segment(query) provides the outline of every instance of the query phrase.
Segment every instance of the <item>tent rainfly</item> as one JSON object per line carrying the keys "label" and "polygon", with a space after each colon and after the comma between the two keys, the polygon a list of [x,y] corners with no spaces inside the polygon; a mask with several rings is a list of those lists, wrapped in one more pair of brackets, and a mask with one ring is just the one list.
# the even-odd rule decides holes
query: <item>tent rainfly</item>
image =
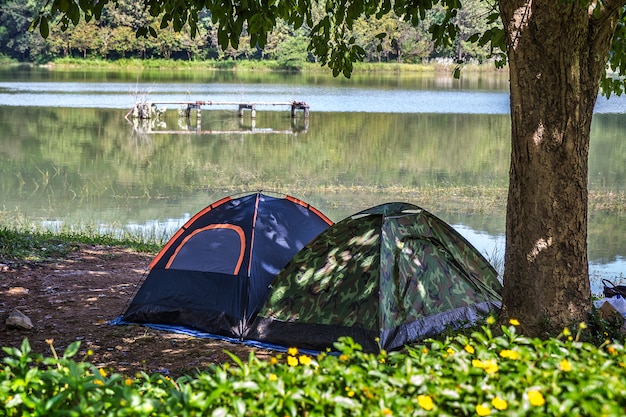
{"label": "tent rainfly", "polygon": [[189,329],[232,338],[242,338],[246,332],[250,322],[266,299],[270,283],[295,254],[317,235],[327,229],[332,223],[326,216],[305,202],[290,196],[275,197],[258,192],[236,198],[226,197],[210,205],[191,218],[169,241],[151,263],[149,273],[125,312],[116,322],[120,324],[133,323],[171,326],[172,330]]}
{"label": "tent rainfly", "polygon": [[270,344],[317,350],[330,349],[339,337],[350,336],[367,351],[390,350],[443,331],[446,327],[466,325],[500,307],[501,285],[496,271],[474,247],[449,225],[420,207],[405,203],[388,203],[365,210],[342,220],[323,232],[301,250],[275,278],[271,291],[245,337]]}

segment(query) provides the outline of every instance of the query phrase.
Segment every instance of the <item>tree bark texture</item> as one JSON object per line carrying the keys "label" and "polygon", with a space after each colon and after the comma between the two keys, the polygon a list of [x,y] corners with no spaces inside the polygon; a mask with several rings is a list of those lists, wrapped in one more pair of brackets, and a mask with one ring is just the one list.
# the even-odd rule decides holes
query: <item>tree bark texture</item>
{"label": "tree bark texture", "polygon": [[522,330],[528,335],[540,335],[543,331],[562,330],[564,325],[586,320],[591,304],[587,254],[588,158],[592,115],[618,15],[616,11],[595,14],[578,1],[532,0],[500,0],[499,5],[507,39],[507,51],[510,74],[512,148],[506,221],[506,241],[503,304],[502,319],[516,318],[521,322]]}

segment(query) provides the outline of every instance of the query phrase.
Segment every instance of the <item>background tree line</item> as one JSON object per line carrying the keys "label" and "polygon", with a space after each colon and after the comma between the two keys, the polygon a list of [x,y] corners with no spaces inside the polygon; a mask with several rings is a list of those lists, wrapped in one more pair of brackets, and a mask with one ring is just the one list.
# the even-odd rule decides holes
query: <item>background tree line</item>
{"label": "background tree line", "polygon": [[[316,60],[307,51],[309,28],[305,27],[296,30],[284,23],[279,22],[269,36],[265,48],[252,47],[248,36],[244,33],[236,50],[231,47],[223,51],[218,45],[217,28],[207,11],[202,15],[197,36],[191,37],[189,31],[176,32],[170,27],[159,30],[158,37],[136,37],[136,30],[148,24],[158,27],[161,17],[152,17],[132,0],[120,0],[106,6],[100,20],[86,23],[82,20],[77,27],[64,32],[59,25],[52,25],[48,39],[43,39],[38,31],[30,32],[28,28],[42,5],[43,0],[0,0],[0,56],[22,62],[46,63],[62,57],[93,58],[112,60],[125,58],[199,60],[211,59],[216,60],[261,60],[265,59],[276,60],[283,67],[297,67],[305,62]],[[430,23],[443,19],[444,9],[433,9],[421,24],[416,26],[393,15],[387,15],[378,21],[368,18],[362,18],[353,26],[352,35],[365,47],[365,62],[388,62],[417,63],[436,58],[445,58],[482,61],[488,58],[489,51],[466,41],[472,34],[486,30],[485,17],[489,12],[489,5],[479,0],[469,0],[457,17],[461,32],[458,41],[446,48],[435,47],[428,29]],[[323,7],[318,4],[316,13],[323,14]]]}

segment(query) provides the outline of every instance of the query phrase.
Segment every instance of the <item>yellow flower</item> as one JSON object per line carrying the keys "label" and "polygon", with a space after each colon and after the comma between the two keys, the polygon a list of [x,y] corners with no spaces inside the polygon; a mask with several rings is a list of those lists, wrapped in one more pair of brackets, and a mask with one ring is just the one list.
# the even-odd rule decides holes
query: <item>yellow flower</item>
{"label": "yellow flower", "polygon": [[562,333],[565,336],[569,336],[571,334],[569,328],[566,327],[566,329],[565,327]]}
{"label": "yellow flower", "polygon": [[471,354],[474,354],[475,350],[471,345],[466,345],[464,348],[465,351]]}
{"label": "yellow flower", "polygon": [[480,416],[486,416],[491,414],[491,410],[490,410],[489,406],[483,404],[480,404],[476,405],[476,413]]}
{"label": "yellow flower", "polygon": [[489,325],[493,325],[496,321],[495,317],[491,316],[490,316],[486,319],[486,323]]}
{"label": "yellow flower", "polygon": [[339,357],[340,360],[342,361],[346,361],[348,360],[348,356],[344,354],[341,354]]}
{"label": "yellow flower", "polygon": [[617,355],[618,352],[617,351],[615,347],[611,346],[608,347],[608,352],[612,355]]}
{"label": "yellow flower", "polygon": [[50,338],[52,339],[45,339],[45,341],[48,345],[52,345],[54,341],[54,339]]}
{"label": "yellow flower", "polygon": [[126,378],[124,382],[125,384],[125,385],[129,386],[132,385],[132,379],[128,378]]}
{"label": "yellow flower", "polygon": [[392,411],[391,410],[387,408],[383,408],[382,413],[384,415],[392,415]]}
{"label": "yellow flower", "polygon": [[271,357],[270,362],[271,365],[276,365],[278,363],[278,359],[275,357]]}
{"label": "yellow flower", "polygon": [[485,362],[475,359],[473,360],[472,361],[472,366],[474,367],[483,369],[486,373],[491,374],[496,373],[498,370],[498,365],[496,360],[489,360],[483,361]]}
{"label": "yellow flower", "polygon": [[102,368],[99,368],[99,372],[102,377],[106,377],[107,375],[106,371]]}
{"label": "yellow flower", "polygon": [[498,396],[496,396],[491,402],[495,409],[502,411],[507,409],[508,405],[507,401]]}
{"label": "yellow flower", "polygon": [[269,376],[269,380],[272,381],[277,381],[278,379],[277,375],[272,373]]}
{"label": "yellow flower", "polygon": [[513,318],[509,320],[509,323],[514,326],[519,326],[520,324],[520,322],[516,319]]}
{"label": "yellow flower", "polygon": [[428,349],[425,347],[422,348],[422,353],[424,354],[428,354],[429,350],[428,352]]}
{"label": "yellow flower", "polygon": [[288,365],[293,367],[298,365],[298,359],[294,356],[288,356],[287,361]]}
{"label": "yellow flower", "polygon": [[298,354],[298,349],[295,347],[289,347],[287,351],[288,355],[295,356]]}
{"label": "yellow flower", "polygon": [[94,352],[92,351],[94,350],[88,349],[87,352],[87,356],[92,356]]}
{"label": "yellow flower", "polygon": [[498,364],[497,364],[496,360],[488,360],[483,362],[483,367],[484,371],[488,374],[492,374],[497,372],[498,370]]}
{"label": "yellow flower", "polygon": [[581,322],[579,325],[579,329],[586,329],[587,327],[586,323],[585,322]]}
{"label": "yellow flower", "polygon": [[303,365],[310,365],[311,363],[311,359],[309,356],[305,355],[301,355],[300,357],[299,355],[299,363]]}
{"label": "yellow flower", "polygon": [[529,390],[527,394],[528,399],[531,405],[536,406],[541,406],[545,404],[545,400],[541,392],[537,390]]}
{"label": "yellow flower", "polygon": [[428,411],[432,410],[434,407],[434,403],[432,398],[428,395],[418,395],[417,399],[418,401],[419,406],[425,410]]}
{"label": "yellow flower", "polygon": [[507,358],[512,360],[516,360],[520,358],[520,357],[519,353],[513,350],[508,350],[508,349],[500,352],[500,356],[504,358]]}
{"label": "yellow flower", "polygon": [[560,361],[559,366],[560,369],[565,372],[568,372],[572,370],[572,364],[566,359],[564,359]]}
{"label": "yellow flower", "polygon": [[447,353],[450,355],[454,355],[455,351],[452,347],[450,347],[447,349]]}
{"label": "yellow flower", "polygon": [[102,380],[94,380],[94,382],[95,384],[103,386],[104,384]]}
{"label": "yellow flower", "polygon": [[347,392],[348,397],[354,397],[355,393],[355,392],[350,390],[350,391]]}

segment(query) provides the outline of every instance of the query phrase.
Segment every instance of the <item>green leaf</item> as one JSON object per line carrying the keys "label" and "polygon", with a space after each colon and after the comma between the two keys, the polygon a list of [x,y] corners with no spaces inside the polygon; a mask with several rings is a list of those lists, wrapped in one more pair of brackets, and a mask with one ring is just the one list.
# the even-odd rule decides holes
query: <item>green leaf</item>
{"label": "green leaf", "polygon": [[171,17],[168,13],[164,14],[161,20],[160,27],[160,29],[164,29],[168,27]]}
{"label": "green leaf", "polygon": [[382,2],[379,6],[379,9],[375,16],[378,20],[379,19],[388,13],[391,9],[391,4],[390,0],[382,0]]}
{"label": "green leaf", "polygon": [[76,5],[74,2],[70,2],[66,14],[67,16],[75,26],[79,23],[80,17],[80,10]]}
{"label": "green leaf", "polygon": [[246,411],[246,403],[243,399],[239,398],[235,398],[233,402],[233,407],[234,407],[236,411],[236,415],[241,415],[241,416],[245,415]]}
{"label": "green leaf", "polygon": [[136,32],[136,38],[142,37],[146,37],[148,32],[148,28],[146,27],[140,27]]}
{"label": "green leaf", "polygon": [[229,415],[228,411],[226,408],[220,407],[221,408],[217,408],[212,412],[211,416],[214,417],[225,417]]}
{"label": "green leaf", "polygon": [[332,399],[335,404],[345,408],[353,410],[357,410],[361,408],[360,404],[356,401],[350,398],[342,396],[337,396]]}
{"label": "green leaf", "polygon": [[27,355],[29,352],[30,354],[31,348],[29,342],[27,338],[25,338],[22,342],[20,350],[21,350],[21,355]]}
{"label": "green leaf", "polygon": [[39,25],[41,35],[44,39],[48,38],[49,34],[49,28],[48,21],[46,18],[42,18],[40,22],[40,27]]}
{"label": "green leaf", "polygon": [[45,409],[48,413],[49,412],[56,409],[62,409],[61,405],[67,398],[70,394],[70,390],[63,390],[58,394],[49,399],[45,404]]}
{"label": "green leaf", "polygon": [[41,18],[42,20],[41,16],[37,16],[31,23],[28,30],[30,31],[34,31],[40,24]]}
{"label": "green leaf", "polygon": [[184,20],[179,16],[177,17],[172,19],[173,28],[175,32],[179,32],[181,31],[184,24]]}
{"label": "green leaf", "polygon": [[244,366],[243,362],[239,357],[232,353],[228,351],[224,351],[224,353],[228,355],[240,368],[243,368]]}
{"label": "green leaf", "polygon": [[76,355],[77,354],[80,347],[80,341],[76,341],[72,343],[65,349],[63,356],[64,360],[72,357]]}

